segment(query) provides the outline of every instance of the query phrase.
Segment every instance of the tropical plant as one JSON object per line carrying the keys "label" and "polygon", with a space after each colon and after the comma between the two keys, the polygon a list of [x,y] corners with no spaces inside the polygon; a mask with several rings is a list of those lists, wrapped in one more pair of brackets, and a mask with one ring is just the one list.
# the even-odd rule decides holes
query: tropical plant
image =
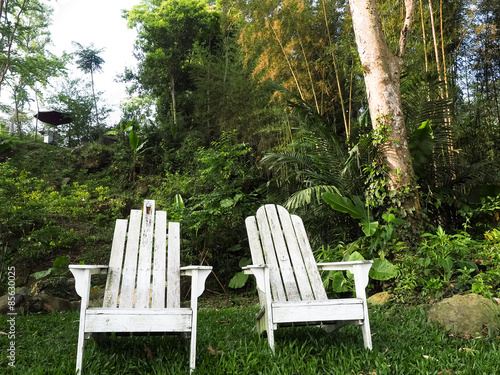
{"label": "tropical plant", "polygon": [[299,127],[293,134],[293,142],[288,145],[285,150],[268,153],[262,158],[262,164],[273,172],[274,181],[280,189],[287,188],[290,194],[285,206],[290,209],[296,209],[309,205],[318,206],[321,202],[321,194],[325,192],[336,192],[359,191],[359,187],[348,170],[344,169],[347,156],[347,151],[340,137],[331,131],[331,127],[322,116],[318,115],[315,110],[299,97],[277,84],[275,88],[289,97],[288,105]]}
{"label": "tropical plant", "polygon": [[402,247],[395,242],[396,234],[395,229],[406,224],[406,221],[395,217],[394,213],[389,213],[382,215],[382,219],[387,223],[384,226],[377,221],[373,220],[369,205],[362,202],[358,196],[354,196],[350,199],[335,193],[324,193],[322,196],[323,200],[327,203],[335,210],[348,214],[354,219],[360,220],[360,225],[365,235],[365,237],[356,243],[356,247],[350,246],[350,251],[345,251],[344,260],[359,260],[365,258],[360,252],[363,246],[366,251],[364,255],[375,261],[370,271],[370,275],[373,279],[380,280],[386,280],[396,276],[397,268],[385,257],[390,255],[391,247]]}
{"label": "tropical plant", "polygon": [[94,81],[94,73],[101,72],[102,70],[102,66],[105,61],[100,55],[104,49],[95,49],[93,43],[86,47],[81,44],[77,42],[72,42],[77,49],[75,53],[77,58],[76,62],[79,69],[80,69],[85,73],[90,73],[91,79],[92,97],[93,95],[94,104],[96,125],[99,126],[99,116],[97,104],[97,97],[95,92]]}

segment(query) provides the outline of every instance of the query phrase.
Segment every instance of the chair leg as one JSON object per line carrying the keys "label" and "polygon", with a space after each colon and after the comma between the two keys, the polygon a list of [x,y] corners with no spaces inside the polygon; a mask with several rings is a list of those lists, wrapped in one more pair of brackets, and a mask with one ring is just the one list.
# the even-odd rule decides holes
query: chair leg
{"label": "chair leg", "polygon": [[274,340],[274,327],[271,315],[273,310],[267,309],[265,315],[265,319],[266,319],[265,323],[268,340],[270,347],[274,356],[275,353]]}
{"label": "chair leg", "polygon": [[197,328],[197,311],[193,311],[192,322],[191,334],[190,349],[190,374],[194,371],[195,367],[196,359],[196,350]]}
{"label": "chair leg", "polygon": [[196,334],[194,330],[191,336],[190,351],[190,373],[192,373],[193,372],[195,368],[196,352]]}
{"label": "chair leg", "polygon": [[84,326],[84,316],[83,319],[81,317],[80,322],[77,350],[76,369],[76,374],[80,375],[82,374],[82,370],[83,354],[85,341]]}
{"label": "chair leg", "polygon": [[368,319],[365,319],[362,326],[361,326],[363,337],[364,345],[365,349],[367,349],[372,350],[372,346],[371,333],[370,327]]}
{"label": "chair leg", "polygon": [[273,355],[275,354],[274,339],[274,331],[272,327],[269,327],[267,331],[267,335],[269,344],[272,351]]}

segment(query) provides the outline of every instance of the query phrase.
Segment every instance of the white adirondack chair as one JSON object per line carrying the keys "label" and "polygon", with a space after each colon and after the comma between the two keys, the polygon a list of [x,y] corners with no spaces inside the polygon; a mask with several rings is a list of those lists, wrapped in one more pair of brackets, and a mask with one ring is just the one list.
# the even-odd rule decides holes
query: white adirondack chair
{"label": "white adirondack chair", "polygon": [[[313,255],[302,220],[297,215],[290,215],[286,209],[277,205],[266,205],[259,208],[256,215],[246,218],[246,225],[253,264],[244,268],[244,272],[255,276],[259,294],[261,310],[257,315],[257,329],[259,333],[266,332],[271,349],[274,354],[274,331],[280,326],[309,324],[323,326],[328,332],[347,324],[361,325],[365,348],[372,349],[370,328],[365,289],[368,282],[368,273],[373,261],[354,261],[317,264]],[[347,270],[354,274],[356,298],[336,299],[328,299],[318,270]]]}
{"label": "white adirondack chair", "polygon": [[[155,201],[147,199],[144,203],[144,214],[139,210],[131,210],[130,221],[118,218],[115,228],[110,258],[109,266],[95,265],[70,265],[69,267],[75,278],[76,290],[81,298],[81,306],[76,367],[77,373],[81,373],[84,347],[84,340],[94,333],[126,332],[147,333],[157,332],[166,333],[186,333],[191,335],[190,359],[190,372],[195,368],[197,320],[197,300],[204,290],[206,279],[212,270],[209,266],[196,266],[180,267],[180,224],[175,222],[168,223],[168,241],[167,237],[167,216],[165,211],[155,211]],[[102,308],[88,308],[91,283],[91,275],[107,273],[107,280]],[[191,297],[191,307],[187,308],[180,308],[180,275],[192,276]],[[167,240],[168,242],[168,267],[167,264]]]}

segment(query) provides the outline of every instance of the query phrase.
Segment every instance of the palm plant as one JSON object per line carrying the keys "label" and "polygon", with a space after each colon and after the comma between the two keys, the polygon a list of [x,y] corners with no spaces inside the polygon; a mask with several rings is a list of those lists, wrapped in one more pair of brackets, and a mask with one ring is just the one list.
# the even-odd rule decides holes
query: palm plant
{"label": "palm plant", "polygon": [[97,105],[97,101],[95,93],[94,82],[94,72],[102,72],[102,66],[105,61],[98,55],[103,52],[103,49],[94,49],[93,42],[87,47],[82,46],[79,42],[72,42],[78,48],[75,54],[77,58],[76,62],[79,68],[85,73],[90,73],[91,77],[91,84],[95,110],[97,126],[99,126],[99,119]]}
{"label": "palm plant", "polygon": [[351,176],[350,171],[345,169],[345,163],[348,157],[347,149],[341,138],[333,131],[331,126],[316,111],[300,98],[282,87],[277,88],[289,96],[288,105],[298,126],[293,137],[294,141],[283,150],[266,154],[261,162],[273,173],[274,181],[280,188],[287,186],[292,193],[288,198],[285,205],[289,209],[303,208],[308,205],[317,206],[321,201],[321,193],[328,192],[344,193],[359,190],[360,184]]}
{"label": "palm plant", "polygon": [[[468,155],[467,150],[473,148],[487,149],[487,146],[476,133],[477,129],[469,124],[462,124],[459,118],[453,117],[455,103],[449,99],[439,99],[443,83],[439,81],[439,77],[435,74],[428,74],[420,76],[406,77],[402,80],[402,92],[405,116],[412,136],[410,145],[414,166],[421,192],[428,195],[430,199],[424,199],[423,202],[429,202],[428,213],[437,224],[443,225],[460,222],[458,212],[464,208],[471,213],[474,206],[478,204],[481,193],[488,185],[498,184],[498,174],[500,166],[495,160],[480,158]],[[435,209],[436,204],[441,205],[439,209]],[[425,122],[426,130],[421,124]]]}

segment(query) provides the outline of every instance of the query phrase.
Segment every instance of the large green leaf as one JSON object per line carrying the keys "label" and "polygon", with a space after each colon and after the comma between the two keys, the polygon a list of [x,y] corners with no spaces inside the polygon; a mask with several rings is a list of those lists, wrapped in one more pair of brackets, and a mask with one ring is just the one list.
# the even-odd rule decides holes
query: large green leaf
{"label": "large green leaf", "polygon": [[236,289],[241,288],[244,286],[247,280],[249,275],[245,274],[243,273],[245,272],[237,272],[230,281],[229,283],[229,287],[232,288]]}
{"label": "large green leaf", "polygon": [[372,279],[379,280],[387,280],[392,278],[397,275],[397,267],[391,263],[386,259],[376,258],[378,259],[374,259],[373,264],[370,270],[369,274]]}
{"label": "large green leaf", "polygon": [[129,143],[132,150],[136,150],[138,148],[139,144],[139,139],[135,130],[131,130],[129,134]]}
{"label": "large green leaf", "polygon": [[373,235],[376,231],[378,227],[379,223],[377,221],[371,222],[366,221],[363,221],[362,220],[361,225],[362,230],[367,237],[369,237]]}
{"label": "large green leaf", "polygon": [[410,152],[413,159],[414,168],[418,169],[428,164],[432,156],[434,145],[433,132],[429,122],[430,121],[426,121],[412,133],[411,138],[409,144]]}
{"label": "large green leaf", "polygon": [[54,268],[68,268],[65,266],[67,266],[69,262],[68,257],[62,256],[60,257],[58,257],[54,260],[53,265]]}
{"label": "large green leaf", "polygon": [[49,275],[52,271],[54,269],[50,268],[49,269],[42,271],[36,272],[30,275],[33,277],[37,280],[38,280]]}
{"label": "large green leaf", "polygon": [[336,210],[344,213],[348,213],[352,218],[357,219],[363,219],[365,215],[365,210],[363,206],[362,210],[358,205],[355,205],[351,199],[347,198],[335,193],[327,192],[322,194],[322,197],[325,202],[329,204],[332,208]]}
{"label": "large green leaf", "polygon": [[353,251],[347,259],[347,261],[362,261],[366,259],[357,251]]}
{"label": "large green leaf", "polygon": [[348,291],[347,282],[347,281],[342,272],[338,271],[330,271],[329,274],[329,278],[331,278],[332,282],[332,288],[336,293],[340,293]]}

